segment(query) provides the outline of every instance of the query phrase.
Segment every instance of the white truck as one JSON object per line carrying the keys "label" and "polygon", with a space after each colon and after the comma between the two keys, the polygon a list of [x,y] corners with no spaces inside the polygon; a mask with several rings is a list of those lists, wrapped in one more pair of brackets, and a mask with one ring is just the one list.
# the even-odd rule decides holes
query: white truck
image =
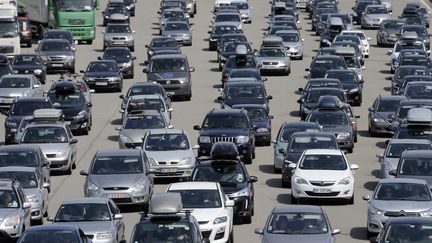
{"label": "white truck", "polygon": [[16,5],[10,1],[6,1],[2,0],[0,3],[0,53],[9,56],[7,57],[12,57],[15,55],[20,54],[20,40],[19,25]]}

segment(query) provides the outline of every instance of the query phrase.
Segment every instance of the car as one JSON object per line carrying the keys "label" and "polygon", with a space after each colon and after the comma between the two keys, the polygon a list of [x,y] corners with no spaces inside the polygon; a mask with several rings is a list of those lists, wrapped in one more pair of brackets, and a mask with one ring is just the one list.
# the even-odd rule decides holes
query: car
{"label": "car", "polygon": [[191,145],[189,137],[183,129],[151,129],[143,137],[143,143],[142,148],[148,158],[150,171],[154,173],[154,178],[186,178],[190,176],[196,164],[195,156],[193,151],[195,147]]}
{"label": "car", "polygon": [[293,30],[280,30],[275,33],[275,35],[280,37],[282,38],[283,46],[286,48],[289,55],[291,59],[294,59],[303,60],[304,44],[304,39],[302,39],[299,31]]}
{"label": "car", "polygon": [[404,151],[413,150],[432,150],[432,146],[430,141],[425,139],[390,139],[384,152],[384,153],[376,155],[379,160],[381,167],[381,175],[380,173],[382,179],[395,178],[391,175],[388,173],[396,169],[401,156]]}
{"label": "car", "polygon": [[104,27],[108,25],[108,23],[120,21],[129,23],[130,22],[130,18],[129,13],[125,6],[114,5],[114,6],[107,5],[104,11],[102,11],[103,23]]}
{"label": "car", "polygon": [[165,9],[164,11],[160,13],[159,20],[159,34],[162,34],[162,32],[164,29],[167,22],[174,21],[188,21],[188,17],[186,13],[180,8],[168,8],[170,9]]}
{"label": "car", "polygon": [[134,77],[134,60],[136,60],[136,56],[132,56],[132,54],[128,48],[122,47],[110,47],[106,49],[105,50],[102,57],[98,58],[100,60],[114,60],[123,73],[123,77],[126,78],[133,79]]}
{"label": "car", "polygon": [[40,82],[34,75],[30,74],[10,74],[8,75],[3,75],[0,79],[0,95],[2,98],[0,101],[0,109],[4,112],[10,109],[11,105],[15,99],[22,97],[44,97],[44,90]]}
{"label": "car", "polygon": [[191,210],[191,214],[200,222],[202,222],[199,226],[203,236],[216,243],[219,242],[228,242],[233,240],[233,211],[234,201],[229,199],[225,194],[219,183],[215,182],[183,182],[173,183],[168,186],[166,192],[171,193],[179,193],[181,197],[183,208]]}
{"label": "car", "polygon": [[390,68],[391,73],[394,73],[397,68],[399,63],[399,59],[403,50],[408,50],[413,54],[417,53],[418,52],[427,52],[426,48],[423,42],[419,41],[418,38],[417,34],[414,32],[405,32],[394,45],[393,49],[388,51],[387,54],[392,56],[391,57],[391,70]]}
{"label": "car", "polygon": [[381,5],[367,5],[361,17],[361,26],[363,29],[370,28],[378,28],[383,20],[388,19],[390,18],[390,14],[388,10],[385,6]]}
{"label": "car", "polygon": [[163,86],[157,83],[147,82],[137,82],[132,85],[131,85],[126,94],[127,95],[119,95],[119,98],[122,99],[121,109],[124,110],[126,109],[126,104],[130,97],[134,96],[135,95],[144,95],[157,94],[161,95],[164,99],[167,106],[171,108],[171,103],[170,94],[167,93],[163,87]]}
{"label": "car", "polygon": [[368,238],[381,231],[389,218],[403,216],[414,216],[429,217],[432,213],[432,198],[428,183],[424,180],[404,178],[381,179],[375,189],[372,197],[367,195],[362,198],[368,202],[367,225],[367,232]]}
{"label": "car", "polygon": [[42,84],[46,84],[46,67],[45,62],[39,55],[33,54],[20,54],[15,56],[11,63],[11,66],[15,74],[32,74],[36,76]]}
{"label": "car", "polygon": [[127,23],[111,23],[107,24],[105,29],[102,33],[104,37],[103,38],[103,50],[104,50],[109,47],[124,46],[129,48],[131,52],[133,52],[135,48],[134,41],[134,35],[135,31],[131,30],[130,25]]}
{"label": "car", "polygon": [[251,47],[251,46],[249,42],[231,41],[225,41],[222,47],[223,48],[218,49],[218,57],[219,67],[219,71],[222,71],[225,64],[227,60],[231,55],[235,55],[236,50],[239,45],[245,46],[247,50],[247,55],[252,55],[256,52]]}
{"label": "car", "polygon": [[355,6],[352,8],[353,12],[352,14],[353,18],[353,22],[356,22],[357,24],[361,24],[361,20],[363,13],[368,5],[370,5],[377,4],[378,2],[374,0],[370,0],[368,1],[359,1],[355,2]]}
{"label": "car", "polygon": [[[363,55],[363,43],[361,41],[360,37],[353,35],[339,35],[334,38],[333,43],[338,42],[352,42],[356,44],[357,44],[358,49]],[[333,44],[332,46],[334,46]]]}
{"label": "car", "polygon": [[73,34],[70,30],[64,29],[47,29],[43,34],[43,38],[41,39],[54,39],[67,40],[71,46],[75,47],[78,43],[78,40],[75,40]]}
{"label": "car", "polygon": [[400,30],[405,23],[406,22],[402,19],[387,19],[382,21],[380,27],[378,28],[376,38],[377,42],[377,46],[381,47],[386,46],[392,46],[396,43],[398,39],[398,35],[400,32]]}
{"label": "car", "polygon": [[0,179],[0,213],[4,215],[2,223],[0,227],[2,234],[0,239],[4,242],[9,241],[15,242],[18,238],[22,236],[25,231],[30,228],[31,215],[30,211],[31,203],[27,201],[25,194],[19,182],[20,181],[9,179]]}
{"label": "car", "polygon": [[[226,42],[248,42],[247,38],[243,32],[239,31],[238,31],[234,33],[225,33],[219,38],[217,43],[216,50],[218,50],[222,49]],[[250,42],[249,43],[250,45]],[[236,48],[237,50],[237,47]]]}
{"label": "car", "polygon": [[209,51],[216,51],[218,46],[219,41],[224,34],[238,33],[242,31],[238,29],[236,24],[235,23],[227,24],[229,23],[225,23],[221,22],[223,23],[215,23],[211,31],[208,31],[209,37],[209,48],[208,46]]}
{"label": "car", "polygon": [[191,72],[195,71],[194,67],[189,66],[188,60],[186,56],[182,54],[166,54],[164,55],[157,55],[150,59],[150,61],[146,62],[147,66],[143,71],[143,72],[147,73],[148,82],[155,82],[161,84],[167,92],[173,92],[173,95],[182,97],[187,100],[190,100],[192,96],[192,87]]}
{"label": "car", "polygon": [[18,241],[20,243],[30,243],[34,241],[34,239],[46,240],[51,241],[67,241],[77,243],[84,243],[91,242],[91,239],[85,235],[83,231],[77,226],[49,225],[44,225],[40,226],[35,226],[28,229],[21,236]]}
{"label": "car", "polygon": [[111,150],[97,150],[91,162],[89,169],[80,171],[80,175],[85,176],[86,180],[84,186],[84,195],[87,197],[101,197],[110,198],[118,205],[134,205],[142,207],[143,210],[147,210],[150,199],[153,192],[153,177],[149,170],[149,162],[146,155],[142,150],[132,149],[115,149]]}
{"label": "car", "polygon": [[255,68],[245,68],[243,69],[234,69],[230,71],[227,82],[229,82],[241,80],[248,80],[252,79],[258,81],[263,81],[261,82],[267,81],[267,78],[263,78],[261,75],[259,70]]}
{"label": "car", "polygon": [[251,164],[253,159],[255,156],[255,138],[256,128],[250,120],[245,110],[233,109],[214,109],[207,113],[201,126],[197,125],[193,126],[194,130],[199,130],[198,144],[199,146],[198,153],[198,157],[210,155],[210,152],[213,144],[220,141],[232,142],[236,144],[237,148],[245,163]]}
{"label": "car", "polygon": [[408,32],[415,32],[417,35],[419,40],[423,42],[425,45],[427,50],[431,49],[430,48],[430,34],[428,33],[428,29],[422,25],[411,25],[405,24],[400,30],[399,35],[403,35],[403,33]]}
{"label": "car", "polygon": [[[301,156],[297,164],[293,163],[290,163],[289,167],[294,170],[292,175],[291,184],[291,201],[293,204],[297,203],[302,199],[307,199],[311,198],[316,199],[344,199],[350,204],[354,204],[354,181],[353,170],[359,169],[359,166],[355,164],[349,164],[342,150],[336,149],[308,149]],[[324,169],[325,174],[322,173]]]}
{"label": "car", "polygon": [[72,169],[76,169],[77,154],[76,156],[77,151],[76,144],[78,141],[73,137],[68,123],[63,120],[61,111],[53,109],[40,109],[33,112],[33,119],[25,128],[19,144],[33,144],[39,146],[50,163],[50,167],[51,171],[59,171],[64,172],[67,174],[72,174]]}
{"label": "car", "polygon": [[[184,210],[181,196],[177,193],[156,193],[152,196],[148,213],[141,216],[140,220],[136,223],[132,232],[131,243],[145,239],[146,241],[153,242],[154,240],[169,241],[185,241],[209,243],[208,238],[203,238],[211,236],[208,234],[204,234],[201,232],[199,224],[196,218],[192,215],[190,211]],[[162,230],[151,230],[155,227]]]}
{"label": "car", "polygon": [[432,97],[432,87],[430,82],[426,81],[416,81],[414,82],[410,82],[405,88],[403,95],[407,97],[409,99],[428,99]]}
{"label": "car", "polygon": [[299,115],[301,119],[301,120],[305,120],[309,113],[310,114],[317,107],[320,97],[325,96],[337,96],[342,102],[346,102],[347,100],[346,95],[343,90],[337,88],[319,87],[315,87],[317,88],[312,88],[305,92],[296,102],[300,104],[299,111]]}
{"label": "car", "polygon": [[329,17],[330,17],[330,19],[328,18],[326,19],[325,28],[330,27],[332,23],[331,19],[332,17],[336,17],[341,19],[344,26],[345,31],[363,32],[359,30],[354,30],[353,23],[353,17],[351,14],[345,13],[331,13]]}
{"label": "car", "polygon": [[248,55],[245,47],[243,46],[237,46],[236,50],[236,54],[231,56],[227,59],[226,63],[223,68],[222,73],[222,79],[221,77],[222,87],[223,87],[229,76],[229,74],[232,70],[237,69],[251,68],[260,69],[259,66],[258,62],[256,60],[254,55]]}
{"label": "car", "polygon": [[344,30],[344,26],[342,21],[340,18],[336,18],[340,20],[338,21],[336,26],[331,28],[326,28],[322,34],[319,41],[320,43],[319,48],[327,47],[331,47],[334,39],[337,36]]}
{"label": "car", "polygon": [[133,112],[132,112],[123,119],[122,126],[115,129],[119,131],[119,138],[118,140],[120,149],[141,147],[142,143],[142,139],[147,130],[155,129],[170,128],[168,121],[165,120],[165,116],[156,110],[138,110]]}
{"label": "car", "polygon": [[315,33],[318,37],[319,36],[322,34],[326,27],[326,22],[328,18],[331,14],[327,13],[325,13],[320,15],[319,15],[316,20],[315,26],[313,26],[311,27],[315,29]]}
{"label": "car", "polygon": [[[336,6],[331,3],[327,2],[321,2],[319,8],[316,9],[311,17],[312,21],[311,25],[311,29],[312,31],[316,31],[318,23],[323,20],[322,19],[321,16],[326,15],[335,14],[333,13],[338,13],[338,10]],[[326,20],[328,19],[327,17]]]}
{"label": "car", "polygon": [[324,78],[327,71],[331,69],[346,69],[346,65],[345,61],[342,56],[332,55],[321,55],[316,57],[315,57],[310,65],[310,68],[306,68],[305,71],[308,72],[308,79],[319,78]]}
{"label": "car", "polygon": [[168,108],[167,104],[165,103],[165,99],[159,94],[148,94],[146,95],[136,95],[130,96],[126,104],[125,109],[121,109],[119,112],[122,114],[122,118],[139,111],[151,110],[155,110],[160,112],[164,116],[164,120],[170,123],[171,115],[174,108]]}
{"label": "car", "polygon": [[409,178],[426,180],[429,186],[432,187],[432,181],[429,175],[429,171],[432,166],[432,164],[428,163],[432,157],[432,151],[428,150],[407,150],[402,153],[397,165],[397,169],[389,171],[389,174],[397,178]]}
{"label": "car", "polygon": [[91,129],[93,124],[92,117],[92,103],[88,103],[83,93],[72,82],[68,81],[60,81],[53,84],[53,89],[46,95],[52,103],[54,108],[62,111],[64,120],[69,122],[69,126],[72,132],[73,132],[77,135],[87,135]]}
{"label": "car", "polygon": [[408,3],[407,2],[406,7],[410,7],[411,6],[417,8],[417,13],[423,17],[425,26],[427,28],[429,28],[430,22],[430,16],[429,18],[430,12],[426,7],[418,3],[414,3],[414,2],[412,3]]}
{"label": "car", "polygon": [[396,69],[394,75],[390,78],[391,80],[391,95],[395,95],[399,93],[399,89],[402,85],[403,80],[405,76],[412,75],[421,75],[430,76],[430,72],[428,68],[424,66],[418,65],[403,65],[405,66],[401,66]]}
{"label": "car", "polygon": [[241,15],[240,13],[228,12],[224,12],[222,13],[217,13],[214,18],[213,23],[213,24],[218,23],[235,24],[239,30],[242,30],[243,28],[243,24],[242,20]]}
{"label": "car", "polygon": [[235,1],[230,1],[230,5],[235,6],[238,8],[241,15],[241,18],[244,23],[248,23],[251,24],[252,22],[252,9],[253,9],[248,3],[248,1],[244,0],[233,0]]}
{"label": "car", "polygon": [[359,44],[351,41],[336,41],[331,44],[331,47],[336,47],[336,50],[334,55],[338,55],[344,58],[344,59],[346,63],[346,68],[355,70],[358,74],[360,79],[362,79],[361,74],[361,72],[364,68],[361,66],[365,64],[364,63],[365,58],[359,46],[361,46]]}
{"label": "car", "polygon": [[6,167],[0,167],[0,180],[5,179],[16,180],[19,182],[22,189],[26,197],[25,200],[31,203],[30,212],[31,210],[31,225],[40,225],[43,221],[43,217],[46,217],[48,214],[48,192],[47,188],[50,186],[48,182],[44,182],[44,178],[42,174],[40,174],[38,169],[34,167],[18,166],[8,166]]}
{"label": "car", "polygon": [[[401,87],[400,86],[398,94],[403,94],[407,85],[413,82],[423,81],[427,82],[431,82],[432,81],[432,77],[431,76],[419,75],[409,75],[404,77]],[[422,60],[424,60],[423,58]]]}
{"label": "car", "polygon": [[83,80],[87,83],[90,88],[98,91],[103,89],[105,90],[109,89],[114,90],[118,92],[121,92],[123,88],[123,76],[122,71],[119,67],[116,61],[112,60],[98,60],[96,61],[91,61],[87,66],[86,70],[80,70],[80,73],[83,73]]}
{"label": "car", "polygon": [[325,78],[339,79],[342,85],[344,90],[346,93],[348,103],[356,106],[360,106],[362,102],[362,97],[363,97],[362,93],[363,85],[364,81],[358,79],[358,75],[354,71],[350,70],[336,69],[335,70],[331,70],[327,71]]}
{"label": "car", "polygon": [[298,94],[302,94],[307,93],[310,89],[323,87],[332,88],[336,88],[342,90],[343,90],[343,87],[339,79],[321,78],[317,78],[315,79],[309,79],[306,84],[304,88],[302,87],[298,88],[296,92]]}
{"label": "car", "polygon": [[123,4],[125,5],[127,10],[129,11],[129,15],[132,17],[135,16],[135,11],[137,0],[123,0]]}
{"label": "car", "polygon": [[329,242],[335,242],[335,235],[340,234],[340,229],[333,229],[330,224],[328,216],[320,206],[304,205],[278,205],[273,208],[265,224],[264,229],[255,229],[255,233],[261,235],[261,242],[277,242],[282,241],[289,242],[293,240],[299,240],[303,242],[307,241],[316,242],[324,241]]}
{"label": "car", "polygon": [[[428,106],[428,103],[422,103],[426,100],[420,100],[420,102],[408,108],[408,111],[405,110],[406,106],[398,111],[405,113],[405,120],[399,121],[395,121],[394,124],[399,126],[395,128],[396,130],[392,138],[401,138],[405,139],[409,138],[418,139],[427,139],[432,140],[432,136],[430,132],[428,132],[432,130],[432,124],[428,118],[432,118],[432,112]],[[401,105],[402,108],[402,102]]]}
{"label": "car", "polygon": [[181,54],[180,46],[178,44],[174,38],[170,37],[156,37],[151,40],[150,44],[144,46],[147,48],[147,57],[149,61],[153,56],[163,54]]}
{"label": "car", "polygon": [[165,26],[162,32],[162,36],[164,37],[168,37],[175,38],[177,42],[183,45],[188,46],[192,46],[192,31],[193,29],[187,21],[168,21],[165,25]]}
{"label": "car", "polygon": [[255,196],[253,184],[259,180],[256,176],[250,176],[245,165],[239,158],[236,146],[230,142],[218,142],[213,145],[210,158],[200,160],[195,167],[190,178],[191,181],[203,181],[218,182],[229,199],[234,201],[234,223],[251,223],[254,212],[254,200]]}
{"label": "car", "polygon": [[237,104],[252,104],[261,105],[269,114],[269,101],[273,98],[270,94],[268,96],[263,82],[249,81],[245,81],[243,82],[231,82],[227,83],[221,92],[221,96],[217,98],[218,102],[221,102],[221,108],[229,108]]}
{"label": "car", "polygon": [[76,226],[80,228],[86,236],[92,239],[92,242],[100,242],[115,243],[124,240],[125,223],[119,209],[113,201],[112,199],[100,197],[86,197],[84,198],[79,198],[67,199],[62,202],[54,217],[50,217],[49,221],[53,221],[53,225],[64,226]]}
{"label": "car", "polygon": [[405,7],[402,11],[402,13],[399,18],[404,19],[407,21],[407,24],[412,24],[425,26],[427,25],[425,17],[427,16],[422,13],[419,13],[419,9],[415,6],[405,6]]}
{"label": "car", "polygon": [[256,61],[260,67],[261,73],[280,73],[283,75],[289,75],[291,71],[291,60],[289,55],[284,46],[276,47],[272,47],[264,46],[257,52]]}
{"label": "car", "polygon": [[289,187],[291,184],[292,169],[289,166],[290,163],[295,163],[297,164],[300,157],[305,150],[310,149],[338,149],[338,143],[334,134],[330,133],[311,131],[313,132],[297,132],[293,133],[289,141],[284,153],[284,161],[282,165],[282,187]]}
{"label": "car", "polygon": [[390,115],[394,115],[398,108],[401,102],[407,100],[407,98],[403,96],[383,96],[379,95],[375,100],[371,107],[368,108],[368,131],[371,136],[377,136],[382,134],[385,135],[392,135],[394,131],[392,124],[394,119],[390,118]]}
{"label": "car", "polygon": [[[430,70],[432,70],[432,62],[429,57],[428,55],[414,54],[414,55],[407,53],[406,54],[404,53],[400,58],[399,65],[398,67],[410,65],[420,66],[424,66]],[[422,80],[417,80],[420,81],[424,81]]]}
{"label": "car", "polygon": [[65,70],[71,73],[75,73],[75,47],[72,46],[68,40],[62,39],[46,39],[41,41],[35,51],[36,54],[40,55],[45,62],[46,67],[48,72],[53,72]]}
{"label": "car", "polygon": [[404,217],[395,217],[389,218],[378,236],[370,238],[370,242],[375,243],[381,243],[388,242],[394,239],[406,240],[411,242],[416,241],[422,241],[426,240],[430,238],[430,234],[428,230],[432,223],[430,217],[414,217],[406,216]]}

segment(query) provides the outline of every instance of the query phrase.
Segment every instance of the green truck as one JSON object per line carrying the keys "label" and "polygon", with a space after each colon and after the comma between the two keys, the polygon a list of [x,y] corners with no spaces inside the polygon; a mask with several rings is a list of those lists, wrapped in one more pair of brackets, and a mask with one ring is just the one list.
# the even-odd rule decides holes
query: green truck
{"label": "green truck", "polygon": [[26,9],[25,11],[32,27],[33,32],[40,35],[48,28],[58,28],[70,30],[73,34],[74,38],[79,41],[85,41],[90,45],[95,38],[96,33],[95,10],[99,8],[99,0],[21,0],[16,4]]}

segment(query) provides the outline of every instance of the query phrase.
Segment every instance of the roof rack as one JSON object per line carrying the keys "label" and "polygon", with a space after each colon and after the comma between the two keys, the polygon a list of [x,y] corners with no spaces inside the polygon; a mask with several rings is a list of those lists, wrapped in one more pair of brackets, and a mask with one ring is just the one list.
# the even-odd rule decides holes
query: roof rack
{"label": "roof rack", "polygon": [[38,109],[33,112],[33,120],[36,121],[58,121],[63,119],[64,117],[62,110],[54,109]]}

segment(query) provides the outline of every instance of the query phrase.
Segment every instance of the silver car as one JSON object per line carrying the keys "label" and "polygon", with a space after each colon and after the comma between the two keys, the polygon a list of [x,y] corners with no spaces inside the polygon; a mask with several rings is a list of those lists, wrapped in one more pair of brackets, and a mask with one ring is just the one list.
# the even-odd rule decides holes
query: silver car
{"label": "silver car", "polygon": [[31,203],[31,225],[42,224],[43,217],[48,215],[48,191],[49,183],[44,182],[43,176],[36,167],[13,166],[8,166],[6,167],[0,167],[0,179],[17,179],[19,182],[26,196],[27,201]]}
{"label": "silver car", "polygon": [[368,201],[367,224],[367,231],[368,237],[378,233],[382,230],[383,226],[389,217],[411,216],[432,217],[432,196],[427,182],[423,180],[404,178],[395,178],[393,179],[384,179],[380,180],[374,192],[372,197],[368,196],[363,196],[364,200]]}
{"label": "silver car", "polygon": [[23,97],[44,97],[44,91],[42,86],[40,82],[34,75],[14,74],[9,74],[7,75],[3,75],[0,79],[0,109],[9,109],[12,103],[16,98]]}
{"label": "silver car", "polygon": [[171,115],[173,108],[168,108],[167,104],[165,103],[165,99],[159,94],[153,94],[151,95],[134,95],[129,98],[126,103],[126,110],[121,109],[119,112],[123,114],[122,117],[125,117],[129,115],[134,113],[134,111],[153,110],[159,111],[164,117],[168,124],[170,123]]}
{"label": "silver car", "polygon": [[89,198],[70,199],[64,200],[57,212],[55,217],[48,219],[57,225],[74,225],[79,227],[83,231],[85,235],[92,239],[92,243],[117,243],[125,238],[124,232],[125,228],[123,217],[120,213],[120,211],[114,202],[109,198],[87,197]]}
{"label": "silver car", "polygon": [[367,5],[361,17],[361,26],[363,29],[370,28],[376,28],[380,27],[382,21],[383,21],[390,18],[390,14],[388,10],[385,6],[381,5]]}
{"label": "silver car", "polygon": [[113,150],[97,151],[91,162],[88,172],[84,170],[79,173],[87,178],[84,185],[84,195],[87,197],[104,197],[111,198],[116,204],[129,205],[138,205],[142,206],[144,210],[147,210],[148,204],[153,191],[153,176],[149,171],[149,162],[144,152],[139,149],[126,149],[122,150]]}
{"label": "silver car", "polygon": [[377,44],[379,47],[386,46],[392,46],[397,42],[400,31],[406,21],[403,19],[388,19],[384,21],[383,21],[377,31],[376,40],[377,38]]}
{"label": "silver car", "polygon": [[164,29],[167,22],[173,20],[178,20],[187,19],[188,17],[188,15],[180,8],[168,8],[170,9],[166,9],[160,14],[159,21],[159,27],[160,31],[159,34],[162,34],[162,32]]}
{"label": "silver car", "polygon": [[76,165],[76,157],[77,149],[76,147],[77,139],[73,138],[69,123],[66,122],[59,118],[55,121],[51,115],[59,111],[60,110],[44,109],[46,116],[34,116],[34,118],[26,127],[21,138],[20,144],[35,144],[39,146],[50,163],[51,171],[61,171],[71,175],[73,169],[75,169]]}
{"label": "silver car", "polygon": [[231,1],[230,5],[232,5],[238,7],[241,17],[242,21],[245,23],[252,23],[252,9],[253,9],[249,4],[247,0],[233,0],[235,1]]}
{"label": "silver car", "polygon": [[64,39],[45,39],[40,42],[38,47],[35,50],[36,54],[39,54],[45,62],[46,67],[48,72],[53,71],[62,71],[66,70],[71,73],[75,73],[75,54],[76,48],[72,45],[71,45],[69,41]]}
{"label": "silver car", "polygon": [[283,41],[283,44],[291,58],[292,59],[297,59],[301,60],[303,59],[304,47],[304,39],[302,39],[299,31],[297,30],[280,30],[275,33],[275,35],[281,37]]}
{"label": "silver car", "polygon": [[150,166],[150,171],[152,171],[156,177],[189,177],[196,163],[194,153],[189,138],[183,129],[155,129],[146,133],[145,137],[143,139],[143,144],[142,148],[148,157]]}
{"label": "silver car", "polygon": [[168,122],[165,118],[159,111],[153,110],[146,110],[142,111],[136,111],[126,116],[121,127],[116,128],[119,132],[119,149],[128,148],[132,148],[141,147],[142,143],[142,139],[147,131],[148,130],[163,128],[169,128]]}
{"label": "silver car", "polygon": [[188,22],[184,21],[170,21],[166,23],[165,27],[162,32],[162,36],[165,37],[170,37],[176,39],[177,42],[182,44],[186,46],[191,46],[192,44],[192,32],[193,28],[190,26]]}
{"label": "silver car", "polygon": [[385,179],[390,178],[394,178],[394,176],[389,174],[389,171],[396,170],[398,163],[403,151],[408,150],[432,150],[432,145],[429,140],[421,139],[391,139],[388,144],[383,154],[377,154],[377,158],[378,158],[381,165],[381,178]]}
{"label": "silver car", "polygon": [[259,51],[256,60],[257,64],[260,65],[260,69],[261,73],[266,72],[279,72],[285,75],[289,75],[291,68],[291,61],[289,55],[284,47],[262,47]]}
{"label": "silver car", "polygon": [[103,36],[104,34],[103,41],[103,47],[104,51],[107,47],[118,46],[125,46],[129,48],[133,53],[134,49],[134,37],[135,31],[131,30],[130,25],[127,23],[110,23],[106,26],[105,31],[102,31]]}

